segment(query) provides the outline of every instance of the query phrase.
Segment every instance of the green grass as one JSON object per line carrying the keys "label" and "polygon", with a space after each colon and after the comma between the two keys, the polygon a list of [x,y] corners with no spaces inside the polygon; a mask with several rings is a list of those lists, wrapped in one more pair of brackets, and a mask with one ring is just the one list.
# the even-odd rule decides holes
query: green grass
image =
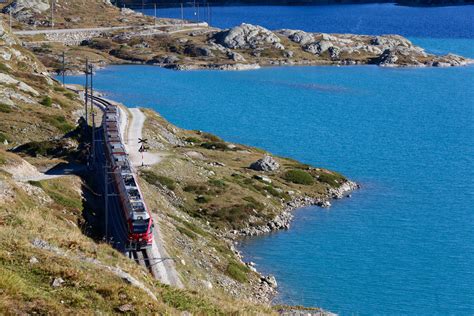
{"label": "green grass", "polygon": [[207,140],[211,142],[223,142],[223,140],[219,137],[215,135],[208,133],[203,133],[202,136]]}
{"label": "green grass", "polygon": [[217,307],[204,299],[190,295],[184,291],[176,288],[164,285],[160,285],[164,288],[160,296],[166,304],[171,306],[180,311],[187,312],[198,315],[224,315],[225,313]]}
{"label": "green grass", "polygon": [[293,183],[305,185],[312,185],[314,182],[314,178],[308,173],[302,170],[297,169],[293,169],[286,172],[283,177],[286,180]]}
{"label": "green grass", "polygon": [[9,137],[6,135],[4,133],[0,132],[0,143],[1,143],[3,144],[5,140],[9,141]]}
{"label": "green grass", "polygon": [[74,129],[74,125],[73,125],[67,121],[65,117],[60,115],[55,115],[53,116],[45,116],[43,117],[43,121],[44,121],[55,127],[62,132],[65,133],[69,132]]}
{"label": "green grass", "polygon": [[199,138],[193,137],[188,137],[184,140],[187,142],[193,143],[197,143],[201,142]]}
{"label": "green grass", "polygon": [[248,281],[248,274],[250,270],[247,266],[244,265],[233,260],[231,260],[228,265],[226,269],[226,273],[235,280],[239,282],[244,283]]}
{"label": "green grass", "polygon": [[336,173],[330,173],[322,172],[324,173],[320,173],[319,176],[318,181],[329,184],[330,185],[334,187],[338,187],[346,180],[343,176]]}
{"label": "green grass", "polygon": [[203,204],[208,203],[211,201],[211,198],[207,196],[204,195],[200,195],[195,198],[195,200],[198,204],[199,203]]}
{"label": "green grass", "polygon": [[39,103],[44,106],[47,107],[51,107],[52,105],[52,98],[48,96],[45,96]]}
{"label": "green grass", "polygon": [[211,179],[208,181],[210,185],[215,186],[213,187],[223,188],[227,187],[227,186],[224,180],[216,179]]}
{"label": "green grass", "polygon": [[222,142],[205,142],[201,144],[201,148],[202,147],[206,149],[213,150],[224,150],[222,151],[228,150],[228,148],[226,144]]}
{"label": "green grass", "polygon": [[9,105],[2,103],[0,103],[0,112],[5,113],[10,113],[12,109],[11,108]]}
{"label": "green grass", "polygon": [[80,199],[73,198],[65,194],[61,188],[55,185],[40,181],[29,181],[30,185],[36,186],[43,189],[52,199],[56,203],[67,208],[76,209],[82,209],[82,200]]}
{"label": "green grass", "polygon": [[143,170],[141,173],[144,179],[149,183],[156,186],[157,185],[161,185],[171,190],[175,190],[176,188],[176,182],[172,179],[168,177],[160,175],[157,174],[150,170]]}
{"label": "green grass", "polygon": [[3,63],[0,63],[0,72],[6,73],[10,73],[10,69]]}
{"label": "green grass", "polygon": [[184,227],[178,226],[176,226],[176,229],[181,233],[185,235],[194,240],[197,238],[196,234],[195,234],[191,231],[188,229]]}
{"label": "green grass", "polygon": [[65,92],[64,94],[67,98],[71,100],[75,100],[77,98],[77,94],[67,91],[69,92]]}

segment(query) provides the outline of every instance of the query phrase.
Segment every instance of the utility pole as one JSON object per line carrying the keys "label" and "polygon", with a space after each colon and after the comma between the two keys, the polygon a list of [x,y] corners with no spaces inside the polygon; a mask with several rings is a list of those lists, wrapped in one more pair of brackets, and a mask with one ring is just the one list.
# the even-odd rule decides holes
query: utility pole
{"label": "utility pole", "polygon": [[157,7],[155,2],[154,5],[154,15],[155,19],[154,22],[156,26],[157,18]]}
{"label": "utility pole", "polygon": [[91,160],[94,161],[95,159],[95,134],[96,130],[95,125],[95,112],[93,106],[94,102],[93,89],[93,67],[94,66],[90,65],[90,77],[91,75],[90,82],[90,91],[91,95],[90,100],[91,105],[92,123],[92,153]]}
{"label": "utility pole", "polygon": [[108,244],[108,196],[109,198],[108,191],[108,183],[109,185],[108,177],[108,173],[109,173],[108,169],[109,165],[108,167],[107,157],[106,160],[106,162],[104,167],[105,169],[104,175],[105,175],[104,183],[105,185],[104,191],[105,211],[105,239]]}
{"label": "utility pole", "polygon": [[200,18],[199,5],[199,1],[197,4],[197,22],[199,23]]}
{"label": "utility pole", "polygon": [[54,1],[56,0],[51,0],[51,27],[53,30],[54,26],[54,6],[55,2]]}
{"label": "utility pole", "polygon": [[211,23],[211,15],[210,6],[208,2],[207,4],[207,18],[208,24],[210,27]]}
{"label": "utility pole", "polygon": [[12,31],[12,9],[10,6],[9,13],[9,27],[11,33]]}
{"label": "utility pole", "polygon": [[65,85],[65,53],[63,50],[62,55],[62,84],[64,88]]}
{"label": "utility pole", "polygon": [[181,18],[183,24],[184,22],[184,12],[183,3],[181,3]]}
{"label": "utility pole", "polygon": [[85,95],[85,114],[86,126],[88,126],[88,107],[89,89],[89,65],[87,57],[86,59],[86,67],[85,72],[86,76]]}

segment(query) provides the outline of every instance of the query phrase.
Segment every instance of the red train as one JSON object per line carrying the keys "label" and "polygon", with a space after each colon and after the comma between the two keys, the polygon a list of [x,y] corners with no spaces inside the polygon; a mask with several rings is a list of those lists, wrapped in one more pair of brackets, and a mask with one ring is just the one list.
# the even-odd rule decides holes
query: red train
{"label": "red train", "polygon": [[153,221],[144,200],[137,181],[130,164],[129,159],[120,135],[120,112],[117,106],[108,103],[105,109],[105,113],[103,121],[104,135],[106,146],[106,153],[112,175],[113,182],[118,194],[120,202],[127,225],[128,231],[128,250],[136,250],[151,247],[153,240]]}

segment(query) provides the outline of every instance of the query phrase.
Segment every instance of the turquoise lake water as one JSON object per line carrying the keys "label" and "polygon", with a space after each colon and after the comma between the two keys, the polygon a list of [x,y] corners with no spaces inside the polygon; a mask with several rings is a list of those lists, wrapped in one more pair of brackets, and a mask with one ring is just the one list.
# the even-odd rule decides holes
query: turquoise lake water
{"label": "turquoise lake water", "polygon": [[[262,147],[277,155],[287,156],[315,165],[337,170],[361,184],[362,188],[350,198],[334,202],[330,210],[313,207],[299,210],[290,230],[245,240],[241,245],[247,259],[256,262],[260,271],[276,275],[280,288],[278,300],[286,303],[318,306],[343,314],[364,314],[473,315],[474,309],[474,67],[415,69],[388,69],[371,66],[345,67],[288,67],[239,72],[199,71],[179,72],[148,66],[113,66],[98,72],[95,78],[96,88],[106,92],[109,96],[130,106],[143,106],[155,109],[173,123],[184,128],[206,130],[231,141]],[[463,51],[465,55],[474,57],[474,39],[464,14],[473,6],[457,8],[459,26],[455,27],[448,21],[455,16],[451,7],[446,17],[437,19],[458,35],[431,34],[427,28],[423,34],[404,34],[417,39],[431,51]],[[83,77],[67,77],[68,82],[83,83]]]}

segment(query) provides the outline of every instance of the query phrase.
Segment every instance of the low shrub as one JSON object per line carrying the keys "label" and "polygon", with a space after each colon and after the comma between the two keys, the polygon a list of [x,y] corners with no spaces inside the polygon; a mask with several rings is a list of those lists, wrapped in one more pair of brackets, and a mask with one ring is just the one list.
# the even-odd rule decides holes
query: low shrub
{"label": "low shrub", "polygon": [[10,113],[11,111],[11,107],[9,105],[2,103],[0,103],[0,112],[5,113]]}
{"label": "low shrub", "polygon": [[207,196],[204,195],[200,195],[195,198],[195,200],[198,204],[199,203],[203,204],[208,203],[211,201],[211,198]]}
{"label": "low shrub", "polygon": [[186,228],[185,227],[177,226],[176,229],[181,233],[185,235],[194,240],[197,237],[193,232]]}
{"label": "low shrub", "polygon": [[210,141],[211,142],[223,142],[223,140],[219,137],[215,135],[208,133],[204,133],[202,134],[203,138],[204,138]]}
{"label": "low shrub", "polygon": [[45,96],[40,102],[40,104],[47,107],[51,107],[52,105],[52,98],[48,96]]}
{"label": "low shrub", "polygon": [[308,173],[302,170],[297,169],[293,169],[286,172],[283,177],[284,179],[293,183],[305,185],[310,185],[314,183],[314,178]]}
{"label": "low shrub", "polygon": [[227,186],[225,182],[223,181],[225,180],[216,179],[212,179],[208,181],[210,185],[215,186],[213,187],[224,188]]}
{"label": "low shrub", "polygon": [[6,141],[4,140],[9,141],[9,138],[4,133],[0,132],[0,143],[2,143],[2,144]]}
{"label": "low shrub", "polygon": [[10,71],[10,70],[5,64],[0,62],[0,72],[7,73],[11,72]]}
{"label": "low shrub", "polygon": [[205,142],[201,144],[201,147],[211,150],[228,150],[228,148],[226,144],[222,142]]}
{"label": "low shrub", "polygon": [[48,123],[55,127],[62,132],[65,133],[69,132],[74,129],[74,125],[73,125],[67,121],[65,117],[60,115],[56,115],[52,116],[47,116],[43,117],[43,121],[44,121]]}
{"label": "low shrub", "polygon": [[195,137],[188,137],[184,140],[187,142],[192,143],[199,143],[200,141],[200,139]]}
{"label": "low shrub", "polygon": [[346,179],[343,176],[336,173],[330,173],[324,172],[320,174],[319,173],[318,181],[329,184],[330,185],[335,187],[339,187]]}
{"label": "low shrub", "polygon": [[67,98],[71,100],[75,100],[77,97],[77,95],[75,93],[71,92],[67,91],[69,92],[65,92],[64,94]]}
{"label": "low shrub", "polygon": [[143,170],[142,173],[143,178],[149,183],[156,186],[157,185],[161,185],[169,189],[170,190],[175,190],[176,188],[176,184],[174,180],[170,178],[165,176],[159,175],[150,170]]}
{"label": "low shrub", "polygon": [[246,266],[244,265],[232,260],[233,261],[230,261],[226,269],[226,273],[235,280],[239,282],[243,283],[248,281],[248,272],[251,270]]}
{"label": "low shrub", "polygon": [[204,194],[210,191],[208,187],[204,185],[198,184],[190,184],[188,185],[187,185],[182,189],[186,192],[192,192],[198,194]]}

